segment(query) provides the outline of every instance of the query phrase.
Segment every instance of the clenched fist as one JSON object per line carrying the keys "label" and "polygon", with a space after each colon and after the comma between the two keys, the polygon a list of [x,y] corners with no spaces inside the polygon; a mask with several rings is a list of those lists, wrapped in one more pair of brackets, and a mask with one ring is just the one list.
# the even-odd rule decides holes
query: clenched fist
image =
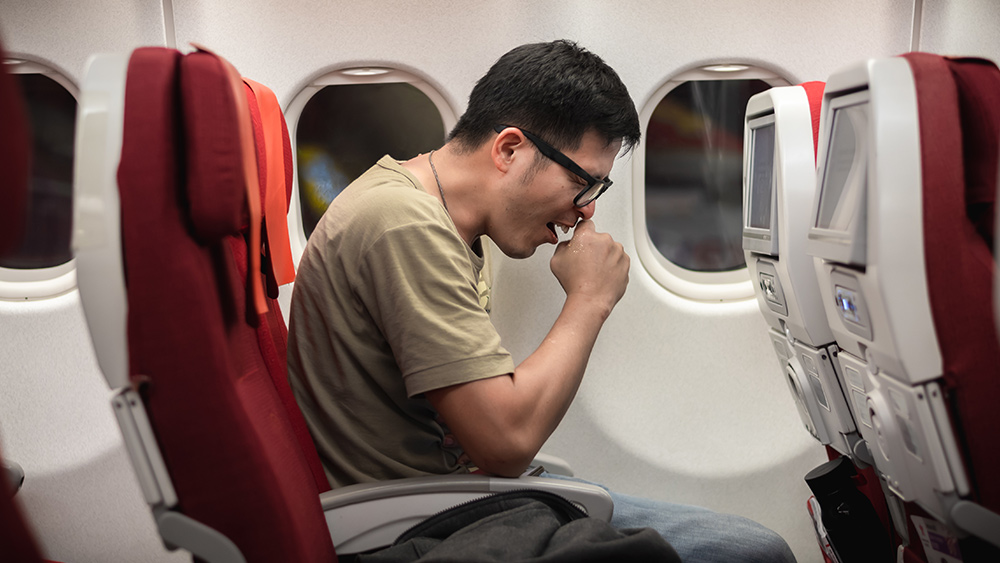
{"label": "clenched fist", "polygon": [[559,281],[568,296],[582,296],[596,305],[603,305],[608,313],[622,297],[627,287],[630,260],[622,245],[614,240],[609,234],[596,232],[594,223],[588,219],[577,224],[572,239],[558,243],[550,263],[550,269]]}

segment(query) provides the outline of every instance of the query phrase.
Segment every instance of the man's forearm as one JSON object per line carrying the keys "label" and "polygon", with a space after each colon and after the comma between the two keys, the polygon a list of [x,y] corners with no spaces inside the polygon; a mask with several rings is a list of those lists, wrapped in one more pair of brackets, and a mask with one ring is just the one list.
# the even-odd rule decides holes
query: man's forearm
{"label": "man's forearm", "polygon": [[610,312],[610,307],[602,306],[581,296],[570,295],[567,299],[559,316],[538,349],[517,366],[514,373],[429,392],[428,398],[445,419],[473,462],[484,470],[498,475],[515,476],[521,473],[561,421],[577,392],[599,331]]}

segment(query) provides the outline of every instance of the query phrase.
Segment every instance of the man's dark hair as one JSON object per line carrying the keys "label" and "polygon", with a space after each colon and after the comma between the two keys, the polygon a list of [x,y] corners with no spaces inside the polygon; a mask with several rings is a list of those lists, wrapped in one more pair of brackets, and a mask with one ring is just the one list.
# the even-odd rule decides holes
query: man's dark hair
{"label": "man's dark hair", "polygon": [[470,96],[468,107],[449,136],[449,140],[455,140],[461,150],[471,151],[480,146],[494,133],[494,126],[500,124],[520,127],[537,135],[563,151],[577,149],[586,131],[593,130],[609,144],[621,138],[626,153],[638,143],[641,134],[635,106],[620,78],[601,58],[570,41],[558,40],[553,42],[522,45],[503,55],[477,83]]}

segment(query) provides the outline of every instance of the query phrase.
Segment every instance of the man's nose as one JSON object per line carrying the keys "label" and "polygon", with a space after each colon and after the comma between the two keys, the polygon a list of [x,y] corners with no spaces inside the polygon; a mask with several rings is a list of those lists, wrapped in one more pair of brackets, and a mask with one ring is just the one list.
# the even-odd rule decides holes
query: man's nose
{"label": "man's nose", "polygon": [[577,208],[578,212],[582,220],[590,220],[593,216],[595,212],[596,206],[596,201],[592,201],[583,207]]}

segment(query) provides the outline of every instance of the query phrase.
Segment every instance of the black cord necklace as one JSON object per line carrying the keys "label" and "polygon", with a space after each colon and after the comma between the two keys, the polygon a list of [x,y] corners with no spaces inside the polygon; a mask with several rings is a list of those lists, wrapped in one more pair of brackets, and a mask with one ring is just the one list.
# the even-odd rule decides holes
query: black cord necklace
{"label": "black cord necklace", "polygon": [[437,172],[432,159],[433,153],[436,151],[432,150],[429,154],[428,158],[431,169],[436,181],[440,196],[441,196],[442,203],[447,212],[448,208],[444,192]]}

